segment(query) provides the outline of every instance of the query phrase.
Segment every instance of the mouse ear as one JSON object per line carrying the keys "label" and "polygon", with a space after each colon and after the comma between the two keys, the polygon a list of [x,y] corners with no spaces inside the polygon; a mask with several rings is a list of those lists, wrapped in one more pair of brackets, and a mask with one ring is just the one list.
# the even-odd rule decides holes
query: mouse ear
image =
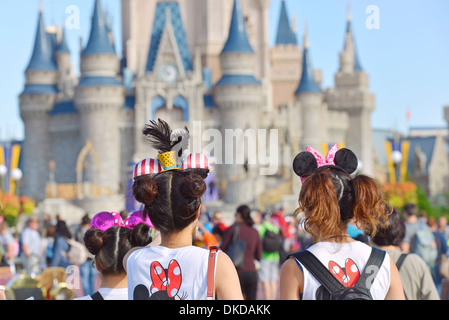
{"label": "mouse ear", "polygon": [[300,177],[304,178],[311,174],[316,170],[318,166],[317,161],[313,154],[307,151],[298,154],[295,158],[293,162],[293,169],[296,174]]}
{"label": "mouse ear", "polygon": [[336,165],[340,167],[350,174],[354,173],[357,169],[358,165],[358,161],[356,156],[351,150],[344,148],[342,148],[336,152],[334,160],[335,165]]}

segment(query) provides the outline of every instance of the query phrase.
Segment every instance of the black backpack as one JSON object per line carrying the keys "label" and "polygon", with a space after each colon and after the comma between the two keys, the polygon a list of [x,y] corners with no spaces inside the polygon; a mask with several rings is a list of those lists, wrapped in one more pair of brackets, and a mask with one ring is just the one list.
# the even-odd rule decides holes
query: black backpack
{"label": "black backpack", "polygon": [[270,252],[277,252],[281,250],[282,244],[282,237],[278,234],[269,230],[266,230],[264,234],[262,243],[263,251]]}
{"label": "black backpack", "polygon": [[296,258],[322,285],[316,292],[316,300],[373,300],[370,291],[371,286],[377,274],[381,267],[385,257],[385,251],[373,247],[365,268],[358,281],[353,287],[349,288],[346,287],[335,278],[332,274],[312,253],[306,250],[290,255]]}

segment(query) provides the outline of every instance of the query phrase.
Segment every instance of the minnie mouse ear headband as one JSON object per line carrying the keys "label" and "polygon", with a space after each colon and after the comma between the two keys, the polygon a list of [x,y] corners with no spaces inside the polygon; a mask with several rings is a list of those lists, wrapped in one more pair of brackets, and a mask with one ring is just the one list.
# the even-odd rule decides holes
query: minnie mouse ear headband
{"label": "minnie mouse ear headband", "polygon": [[153,175],[173,170],[180,170],[187,173],[192,172],[198,174],[204,179],[208,176],[209,170],[209,163],[208,159],[205,155],[198,153],[188,154],[190,135],[186,126],[184,129],[177,129],[172,131],[169,126],[165,121],[158,119],[158,122],[152,120],[142,132],[146,135],[153,147],[159,151],[158,159],[154,159],[148,158],[143,160],[136,164],[133,173],[133,178],[145,175]]}
{"label": "minnie mouse ear headband", "polygon": [[356,155],[350,150],[345,148],[339,149],[337,145],[334,145],[324,159],[316,150],[309,146],[306,149],[306,151],[299,153],[295,158],[293,162],[293,170],[301,179],[302,183],[305,179],[305,178],[314,173],[325,168],[333,168],[344,172],[348,174],[351,174],[355,172],[358,166],[358,161]]}
{"label": "minnie mouse ear headband", "polygon": [[142,211],[137,211],[129,215],[124,221],[118,213],[112,212],[101,212],[96,214],[91,221],[90,227],[92,228],[100,230],[104,232],[108,229],[115,226],[125,227],[129,229],[133,229],[136,226],[141,223],[145,223],[151,227],[153,227],[153,225],[148,217],[144,220]]}

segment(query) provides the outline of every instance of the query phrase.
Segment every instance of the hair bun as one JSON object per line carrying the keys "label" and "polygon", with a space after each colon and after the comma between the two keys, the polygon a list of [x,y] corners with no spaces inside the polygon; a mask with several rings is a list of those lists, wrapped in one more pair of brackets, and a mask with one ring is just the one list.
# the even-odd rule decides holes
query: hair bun
{"label": "hair bun", "polygon": [[187,198],[198,198],[202,197],[205,192],[207,187],[205,182],[203,178],[197,174],[191,174],[187,175],[182,185],[181,186],[181,193]]}
{"label": "hair bun", "polygon": [[158,187],[155,181],[149,176],[136,177],[133,186],[133,195],[137,201],[146,205],[151,205],[159,193]]}
{"label": "hair bun", "polygon": [[94,255],[97,255],[102,248],[106,243],[107,239],[108,238],[106,233],[100,230],[96,229],[90,229],[85,232],[84,239],[85,245],[89,252]]}

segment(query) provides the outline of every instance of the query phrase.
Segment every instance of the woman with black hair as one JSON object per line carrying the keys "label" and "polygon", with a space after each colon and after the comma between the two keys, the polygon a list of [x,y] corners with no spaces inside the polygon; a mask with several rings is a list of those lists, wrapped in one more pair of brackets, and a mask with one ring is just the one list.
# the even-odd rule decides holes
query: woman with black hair
{"label": "woman with black hair", "polygon": [[144,246],[150,244],[152,239],[149,234],[150,226],[141,219],[135,226],[128,223],[128,220],[123,221],[121,217],[118,213],[110,212],[100,212],[94,216],[91,222],[90,227],[84,234],[84,242],[87,249],[94,257],[94,264],[100,275],[100,286],[99,290],[92,294],[88,294],[74,300],[128,300],[127,277],[123,264],[123,260],[128,251],[133,247],[131,242],[135,245]]}
{"label": "woman with black hair", "polygon": [[61,267],[65,268],[69,266],[69,262],[67,257],[70,247],[69,240],[73,237],[65,221],[59,219],[56,224],[54,238],[55,238],[53,246],[53,256],[50,263],[50,267]]}
{"label": "woman with black hair", "polygon": [[404,289],[405,296],[409,300],[441,300],[429,269],[423,259],[414,253],[406,254],[402,252],[400,246],[405,236],[406,230],[405,223],[395,208],[392,213],[388,219],[388,224],[384,227],[380,229],[372,239],[373,244],[381,249],[386,251],[397,265]]}
{"label": "woman with black hair", "polygon": [[189,137],[187,129],[172,131],[166,122],[159,120],[158,122],[152,121],[145,128],[143,132],[158,151],[158,159],[145,159],[137,164],[134,171],[133,194],[136,200],[144,205],[143,213],[150,218],[161,237],[160,245],[135,249],[130,251],[124,261],[128,275],[129,300],[151,300],[172,299],[201,300],[211,298],[227,300],[242,299],[240,288],[236,271],[227,255],[219,251],[214,254],[205,249],[193,246],[193,235],[197,232],[197,228],[201,205],[201,199],[206,190],[205,178],[209,171],[207,158],[200,154],[186,154]]}
{"label": "woman with black hair", "polygon": [[256,269],[255,261],[260,261],[262,253],[262,242],[258,232],[253,226],[254,222],[251,216],[251,209],[246,205],[242,205],[237,208],[235,216],[235,223],[226,230],[223,237],[221,248],[226,252],[231,249],[232,243],[235,239],[245,241],[246,244],[244,254],[243,262],[241,266],[237,266],[237,270],[243,294],[247,300],[255,300],[257,296],[258,280],[258,273]]}

